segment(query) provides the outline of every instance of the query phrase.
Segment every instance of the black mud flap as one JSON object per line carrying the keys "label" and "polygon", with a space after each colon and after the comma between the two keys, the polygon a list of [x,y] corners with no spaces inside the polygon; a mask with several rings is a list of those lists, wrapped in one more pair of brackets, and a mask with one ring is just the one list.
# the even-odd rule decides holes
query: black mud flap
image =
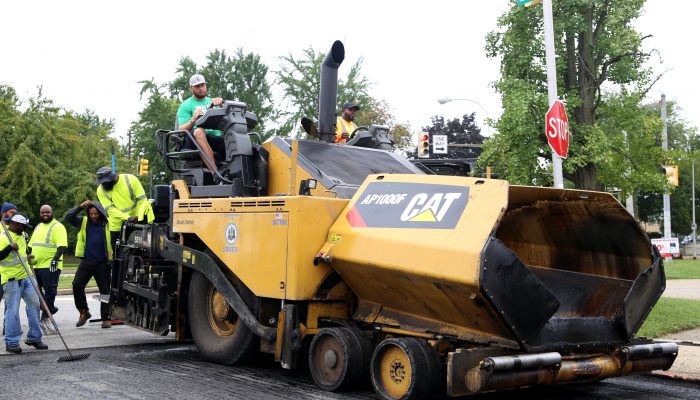
{"label": "black mud flap", "polygon": [[486,247],[483,254],[480,273],[480,287],[482,292],[501,316],[520,343],[526,346],[537,338],[545,325],[558,309],[560,304],[556,297],[550,292],[541,280],[522,264],[518,257],[499,240],[492,237]]}
{"label": "black mud flap", "polygon": [[665,276],[662,262],[657,251],[654,255],[655,260],[651,267],[639,274],[632,287],[625,298],[624,303],[624,315],[625,331],[627,340],[630,340],[639,329],[662,294],[665,289]]}

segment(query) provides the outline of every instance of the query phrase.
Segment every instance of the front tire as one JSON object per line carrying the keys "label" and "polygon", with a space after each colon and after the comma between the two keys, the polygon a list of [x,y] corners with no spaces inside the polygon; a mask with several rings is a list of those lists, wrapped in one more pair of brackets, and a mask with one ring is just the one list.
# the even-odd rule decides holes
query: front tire
{"label": "front tire", "polygon": [[[198,351],[209,360],[220,364],[231,365],[247,361],[256,354],[259,347],[259,339],[241,320],[222,295],[202,273],[194,270],[190,284],[188,302],[188,314],[191,333]],[[257,298],[246,288],[236,289],[255,315],[257,315]]]}

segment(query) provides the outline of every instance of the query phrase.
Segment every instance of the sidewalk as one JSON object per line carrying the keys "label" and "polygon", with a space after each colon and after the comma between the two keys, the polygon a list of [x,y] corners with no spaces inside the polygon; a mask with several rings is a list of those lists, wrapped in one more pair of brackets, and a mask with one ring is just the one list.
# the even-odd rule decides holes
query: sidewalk
{"label": "sidewalk", "polygon": [[679,351],[678,356],[675,361],[670,370],[658,372],[656,374],[670,377],[680,379],[696,381],[700,382],[700,327],[692,330],[679,332],[656,339],[656,341],[676,342],[679,346]]}
{"label": "sidewalk", "polygon": [[[72,294],[57,296],[55,303],[59,310],[54,317],[67,344],[71,350],[76,349],[154,343],[175,340],[175,336],[172,332],[166,336],[160,336],[125,325],[115,325],[108,329],[102,329],[100,322],[89,322],[79,328],[74,326],[80,315],[75,307]],[[20,318],[22,325],[23,336],[20,342],[24,352],[32,352],[39,351],[23,344],[28,330],[24,308],[24,301],[21,302]],[[44,335],[42,339],[49,347],[49,352],[65,349],[58,335]],[[88,305],[93,319],[100,319],[100,305],[98,301],[92,298],[93,294],[87,294]],[[5,347],[0,345],[0,357],[9,356],[16,356],[5,352]],[[47,357],[60,357],[56,354],[47,354]],[[0,304],[0,310],[4,305],[4,299]]]}
{"label": "sidewalk", "polygon": [[695,300],[700,300],[700,279],[675,279],[666,281],[666,288],[663,294],[663,297],[681,298]]}
{"label": "sidewalk", "polygon": [[[670,370],[655,373],[659,375],[688,380],[700,381],[700,328],[674,333],[655,339],[658,341],[671,341],[679,344],[679,354]],[[678,279],[678,280],[666,280],[666,289],[663,294],[663,297],[688,299],[693,300],[700,300],[700,279]]]}

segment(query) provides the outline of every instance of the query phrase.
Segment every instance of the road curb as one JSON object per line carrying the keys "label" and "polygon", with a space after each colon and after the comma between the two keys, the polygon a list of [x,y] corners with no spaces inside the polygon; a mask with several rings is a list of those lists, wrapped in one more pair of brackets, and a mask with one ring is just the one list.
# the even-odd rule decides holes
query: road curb
{"label": "road curb", "polygon": [[684,382],[700,383],[700,377],[698,376],[686,374],[667,371],[654,371],[651,375],[668,379],[686,381]]}
{"label": "road curb", "polygon": [[700,347],[700,342],[688,341],[665,340],[657,339],[653,339],[654,344],[655,343],[674,343],[680,346],[693,346]]}
{"label": "road curb", "polygon": [[[71,295],[73,294],[73,290],[71,289],[60,289],[57,291],[57,295]],[[96,287],[89,287],[85,289],[85,293],[99,293],[99,289]]]}

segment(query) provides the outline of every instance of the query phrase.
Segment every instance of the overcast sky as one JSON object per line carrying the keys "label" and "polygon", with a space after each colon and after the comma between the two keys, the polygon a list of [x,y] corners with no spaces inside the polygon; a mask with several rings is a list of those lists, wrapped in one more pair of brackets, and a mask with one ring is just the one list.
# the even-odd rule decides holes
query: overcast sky
{"label": "overcast sky", "polygon": [[[475,111],[480,122],[487,114],[494,119],[501,114],[500,98],[489,85],[498,78],[498,62],[485,56],[485,35],[496,28],[496,19],[513,3],[509,0],[392,2],[356,0],[351,2],[313,1],[270,1],[236,2],[210,1],[40,1],[4,2],[1,29],[3,38],[0,82],[14,87],[22,100],[36,95],[38,86],[43,86],[43,93],[58,105],[75,111],[94,110],[100,117],[115,119],[115,135],[122,139],[144,103],[139,98],[139,81],[154,78],[159,84],[171,80],[181,56],[191,56],[200,66],[211,49],[224,49],[230,54],[238,48],[259,54],[272,71],[278,69],[278,57],[290,53],[297,57],[308,46],[325,53],[336,38],[344,42],[347,57],[338,74],[345,76],[351,63],[364,56],[363,72],[373,84],[369,93],[390,103],[398,122],[409,122],[414,133],[430,123],[430,117],[439,114],[451,119]],[[641,33],[655,35],[646,41],[646,49],[660,49],[662,64],[654,57],[656,71],[670,70],[649,94],[656,100],[662,92],[684,108],[683,116],[695,126],[700,126],[700,100],[698,96],[696,49],[698,4],[684,1],[681,11],[660,0],[648,0],[644,14],[636,24]],[[437,99],[444,97],[471,99],[439,105]]]}

